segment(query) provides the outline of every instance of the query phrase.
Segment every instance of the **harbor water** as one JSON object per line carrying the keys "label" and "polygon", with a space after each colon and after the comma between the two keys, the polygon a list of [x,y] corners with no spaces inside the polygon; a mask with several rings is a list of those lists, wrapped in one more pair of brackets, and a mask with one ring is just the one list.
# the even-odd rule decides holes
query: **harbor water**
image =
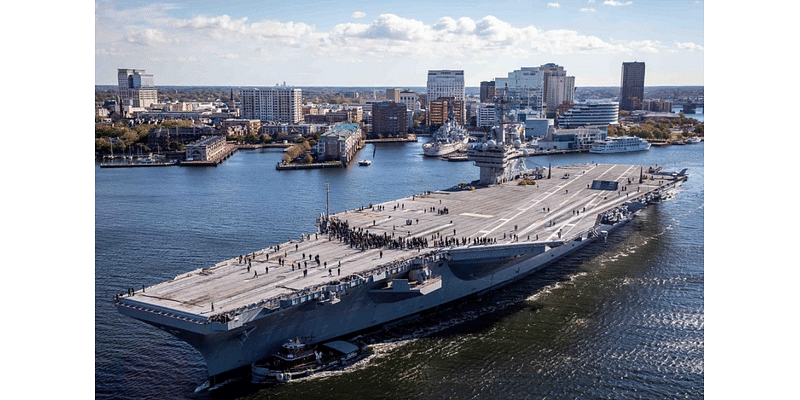
{"label": "harbor water", "polygon": [[315,232],[315,218],[325,212],[327,183],[332,213],[476,180],[479,170],[469,162],[450,162],[422,157],[422,143],[367,145],[356,157],[372,161],[372,165],[332,169],[276,171],[274,167],[284,154],[279,150],[241,150],[217,167],[178,167],[101,169],[95,165],[95,390],[97,399],[180,399],[184,398],[313,399],[494,399],[589,398],[603,399],[704,398],[704,144],[660,147],[637,153],[600,155],[587,153],[527,158],[527,166],[602,163],[658,165],[675,172],[687,167],[690,177],[674,198],[643,210],[636,219],[608,238],[538,273],[496,291],[444,306],[399,325],[364,333],[362,339],[373,342],[373,355],[342,371],[326,373],[278,387],[256,387],[239,380],[211,390],[200,390],[208,374],[199,352],[165,332],[118,313],[111,302],[114,294],[166,281],[183,273]]}

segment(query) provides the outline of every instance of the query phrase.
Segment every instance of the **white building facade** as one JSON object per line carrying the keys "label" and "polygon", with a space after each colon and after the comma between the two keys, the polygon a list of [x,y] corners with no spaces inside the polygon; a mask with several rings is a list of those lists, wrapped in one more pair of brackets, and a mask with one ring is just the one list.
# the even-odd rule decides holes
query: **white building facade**
{"label": "white building facade", "polygon": [[409,110],[414,111],[418,109],[418,104],[419,97],[417,93],[412,91],[404,90],[399,93],[399,102],[405,104],[408,111]]}
{"label": "white building facade", "polygon": [[496,124],[497,120],[495,104],[491,103],[481,103],[477,106],[476,113],[476,127],[490,127]]}
{"label": "white building facade", "polygon": [[302,89],[283,86],[281,87],[244,89],[241,91],[242,103],[242,117],[245,119],[258,119],[264,121],[275,121],[283,123],[295,124],[302,121]]}
{"label": "white building facade", "polygon": [[553,130],[537,142],[537,147],[539,151],[553,151],[576,150],[588,150],[594,142],[606,140],[607,134],[607,126],[601,127],[585,127],[573,129],[563,129]]}
{"label": "white building facade", "polygon": [[455,112],[461,114],[460,121],[466,120],[466,110],[464,106],[465,94],[464,70],[429,70],[428,73],[426,93],[427,102],[426,109],[430,110],[429,102],[436,101],[441,98],[452,98],[461,105]]}
{"label": "white building facade", "polygon": [[603,101],[590,100],[583,103],[577,103],[558,118],[558,127],[564,129],[568,129],[580,127],[588,125],[618,125],[619,103],[607,100]]}
{"label": "white building facade", "polygon": [[154,86],[153,74],[146,74],[145,70],[137,69],[118,69],[118,93],[123,107],[141,108],[145,108],[154,103],[158,103],[157,91]]}
{"label": "white building facade", "polygon": [[521,108],[530,108],[541,115],[544,110],[544,73],[537,67],[522,67],[521,69],[510,72],[506,78],[495,78],[495,95],[499,97],[504,97],[519,102]]}
{"label": "white building facade", "polygon": [[567,76],[564,68],[553,63],[549,63],[538,67],[544,76],[544,113],[549,118],[554,118],[558,108],[562,103],[574,103],[575,81],[575,77]]}
{"label": "white building facade", "polygon": [[211,136],[205,136],[193,143],[186,146],[186,159],[194,161],[206,161],[211,160],[220,155],[225,149],[226,141],[224,135],[215,135]]}

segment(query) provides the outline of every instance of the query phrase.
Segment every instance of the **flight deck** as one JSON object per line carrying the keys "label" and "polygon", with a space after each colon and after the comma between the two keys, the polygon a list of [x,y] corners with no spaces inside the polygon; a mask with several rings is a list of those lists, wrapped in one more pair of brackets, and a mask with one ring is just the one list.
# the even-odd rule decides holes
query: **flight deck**
{"label": "flight deck", "polygon": [[125,304],[160,310],[198,322],[255,305],[269,307],[290,296],[295,296],[322,286],[340,283],[343,279],[414,258],[437,249],[457,249],[493,245],[548,242],[566,242],[595,228],[600,215],[637,199],[674,186],[686,177],[682,174],[667,174],[648,166],[584,164],[546,168],[544,177],[534,180],[517,180],[487,187],[472,187],[468,185],[418,194],[387,202],[366,204],[358,209],[332,214],[329,219],[364,238],[381,239],[377,241],[347,242],[339,235],[318,231],[265,249],[242,249],[242,254],[211,266],[182,274],[169,281],[119,295],[117,300],[130,299]]}

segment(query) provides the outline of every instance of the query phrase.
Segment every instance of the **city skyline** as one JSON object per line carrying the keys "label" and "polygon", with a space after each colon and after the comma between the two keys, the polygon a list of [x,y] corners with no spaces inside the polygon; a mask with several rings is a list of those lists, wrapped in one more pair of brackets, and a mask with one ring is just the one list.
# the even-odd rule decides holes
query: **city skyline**
{"label": "city skyline", "polygon": [[691,0],[663,2],[595,0],[466,2],[430,4],[414,0],[395,4],[360,2],[337,3],[328,1],[283,3],[267,1],[248,6],[218,5],[204,0],[186,3],[180,1],[167,4],[144,1],[115,2],[103,1],[95,2],[95,85],[114,85],[117,68],[144,69],[155,76],[155,86],[272,86],[285,83],[291,86],[425,86],[427,70],[448,69],[464,70],[465,86],[478,87],[480,82],[506,76],[509,71],[551,63],[563,66],[576,81],[575,86],[619,86],[622,62],[639,61],[648,63],[647,86],[704,86],[704,2]]}

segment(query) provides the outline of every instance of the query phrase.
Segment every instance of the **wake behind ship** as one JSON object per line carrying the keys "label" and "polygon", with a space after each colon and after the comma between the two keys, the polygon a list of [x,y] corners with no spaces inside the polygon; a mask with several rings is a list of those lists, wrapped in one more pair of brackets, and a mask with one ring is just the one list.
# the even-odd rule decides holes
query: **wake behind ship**
{"label": "wake behind ship", "polygon": [[261,249],[177,276],[169,281],[115,296],[114,302],[119,312],[163,329],[196,348],[203,355],[211,377],[254,363],[277,350],[286,341],[296,337],[311,338],[309,344],[321,343],[350,333],[393,321],[472,294],[500,287],[535,271],[606,235],[648,204],[659,200],[687,178],[684,173],[670,174],[651,167],[623,165],[582,165],[528,169],[522,161],[523,154],[506,133],[515,131],[501,127],[494,138],[469,150],[469,156],[481,170],[480,180],[468,185],[458,185],[450,189],[428,192],[330,215],[319,215],[317,231],[270,248]]}

